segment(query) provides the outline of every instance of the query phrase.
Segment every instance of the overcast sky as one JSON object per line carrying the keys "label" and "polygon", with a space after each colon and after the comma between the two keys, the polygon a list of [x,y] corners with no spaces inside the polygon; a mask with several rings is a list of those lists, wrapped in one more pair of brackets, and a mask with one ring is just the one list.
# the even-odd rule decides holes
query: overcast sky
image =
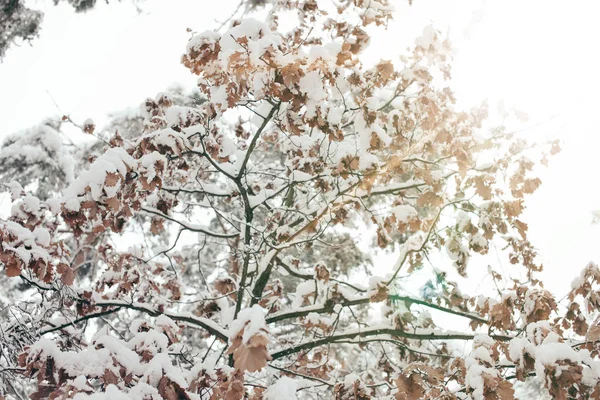
{"label": "overcast sky", "polygon": [[[398,16],[390,31],[374,37],[367,57],[391,58],[407,46],[426,24],[432,24],[450,37],[457,48],[453,87],[462,106],[476,105],[487,98],[493,112],[501,99],[506,109],[516,107],[530,116],[530,121],[512,127],[526,129],[527,135],[537,139],[558,138],[563,141],[563,152],[551,160],[549,168],[542,170],[543,186],[528,202],[527,220],[532,240],[545,259],[545,278],[551,290],[560,296],[567,291],[571,280],[590,261],[600,262],[600,227],[591,225],[591,210],[600,209],[600,182],[598,175],[600,109],[600,57],[597,53],[599,38],[596,19],[600,13],[600,3],[587,0],[566,1],[500,0],[415,0],[412,8],[403,0],[397,0]],[[192,87],[196,79],[178,62],[190,35],[185,28],[201,31],[217,27],[236,7],[238,0],[149,0],[137,2],[141,13],[130,0],[112,1],[109,7],[99,0],[97,8],[86,14],[75,14],[68,5],[55,6],[49,1],[29,1],[46,13],[41,35],[31,46],[25,44],[9,51],[0,67],[0,137],[37,123],[44,118],[59,115],[57,107],[80,122],[89,117],[101,125],[107,113],[129,107],[137,107],[146,97],[154,95],[176,82]]]}

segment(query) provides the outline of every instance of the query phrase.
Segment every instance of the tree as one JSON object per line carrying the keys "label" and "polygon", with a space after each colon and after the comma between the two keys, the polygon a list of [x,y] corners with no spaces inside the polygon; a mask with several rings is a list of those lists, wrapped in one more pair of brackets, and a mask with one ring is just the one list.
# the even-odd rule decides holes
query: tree
{"label": "tree", "polygon": [[[60,194],[41,200],[16,183],[8,184],[14,201],[10,218],[0,224],[0,260],[12,285],[7,292],[0,340],[2,395],[37,398],[254,399],[334,398],[339,399],[513,399],[515,382],[535,377],[554,398],[599,398],[600,269],[591,263],[574,282],[563,311],[536,276],[541,267],[521,216],[525,197],[541,185],[533,167],[559,149],[556,143],[532,145],[501,128],[484,133],[485,106],[460,112],[449,89],[451,50],[438,31],[428,26],[411,50],[398,61],[382,60],[370,67],[360,56],[369,43],[368,28],[385,26],[393,14],[389,2],[356,0],[336,4],[308,0],[271,3],[266,23],[250,18],[234,22],[224,34],[207,31],[191,38],[181,62],[199,77],[200,101],[175,102],[172,95],[161,94],[144,102],[140,119],[129,119],[127,135],[118,120],[100,144],[83,152],[82,170]],[[492,245],[502,246],[511,266],[510,274],[489,266],[496,293],[466,295],[448,273],[436,268],[416,298],[400,282],[427,271],[430,257],[443,253],[460,276],[467,278],[472,257],[486,254]],[[362,267],[370,272],[370,258],[356,241],[373,231],[375,247],[396,249],[400,257],[388,276],[371,276],[363,284],[352,279]],[[461,332],[438,327],[441,314],[470,324]],[[289,33],[278,27],[280,13],[295,13],[298,22]],[[384,319],[375,325],[369,312],[379,308]],[[96,134],[93,122],[80,124],[83,133]]]}
{"label": "tree", "polygon": [[0,0],[0,58],[4,56],[7,49],[19,40],[26,41],[30,41],[37,35],[42,18],[42,13],[25,7],[21,0]]}

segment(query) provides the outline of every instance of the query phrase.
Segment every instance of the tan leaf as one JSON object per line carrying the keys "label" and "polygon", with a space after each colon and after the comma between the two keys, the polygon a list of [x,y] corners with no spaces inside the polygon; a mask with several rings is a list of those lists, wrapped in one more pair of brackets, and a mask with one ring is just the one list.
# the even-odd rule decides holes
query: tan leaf
{"label": "tan leaf", "polygon": [[492,197],[492,192],[491,188],[485,178],[481,176],[477,176],[473,178],[477,194],[481,196],[484,200],[490,200]]}
{"label": "tan leaf", "polygon": [[542,181],[538,178],[533,178],[535,179],[529,179],[524,182],[523,187],[523,192],[527,194],[531,194],[532,193],[540,186],[541,182]]}
{"label": "tan leaf", "polygon": [[401,374],[395,381],[398,388],[398,392],[396,394],[396,400],[419,400],[424,398],[425,391],[422,385],[423,384],[422,379],[419,374],[409,374],[408,376]]}
{"label": "tan leaf", "polygon": [[330,277],[330,273],[326,266],[322,263],[318,263],[315,267],[315,279],[323,281],[326,283],[329,282]]}
{"label": "tan leaf", "polygon": [[15,277],[21,275],[21,263],[14,253],[10,252],[6,252],[0,256],[0,260],[4,265],[6,269],[6,275],[9,277]]}
{"label": "tan leaf", "polygon": [[304,72],[301,68],[300,62],[295,62],[285,66],[281,69],[281,73],[283,78],[284,84],[288,87],[299,83],[300,79],[304,76]]}
{"label": "tan leaf", "polygon": [[119,181],[121,177],[121,175],[117,173],[109,172],[107,172],[106,177],[104,182],[105,186],[115,186]]}
{"label": "tan leaf", "polygon": [[511,329],[513,323],[513,319],[512,314],[509,307],[504,303],[496,303],[490,310],[490,325],[500,329]]}
{"label": "tan leaf", "polygon": [[526,239],[527,235],[528,225],[518,220],[515,220],[515,225],[519,233],[523,239]]}
{"label": "tan leaf", "polygon": [[431,191],[430,191],[423,193],[419,198],[417,202],[418,205],[422,207],[427,206],[431,206],[435,207],[440,206],[443,204],[443,198]]}
{"label": "tan leaf", "polygon": [[108,369],[105,369],[104,375],[102,376],[103,382],[105,386],[111,384],[117,385],[119,381],[118,377],[115,374],[115,373]]}
{"label": "tan leaf", "polygon": [[370,294],[370,298],[371,302],[381,302],[387,300],[389,292],[389,290],[387,286],[383,283],[384,284],[379,284],[377,285],[377,289]]}
{"label": "tan leaf", "polygon": [[504,203],[504,207],[506,215],[510,217],[516,217],[520,215],[523,209],[523,201],[524,200],[520,199],[518,200]]}
{"label": "tan leaf", "polygon": [[590,327],[586,335],[586,338],[588,342],[592,342],[599,341],[600,339],[600,326],[596,325]]}
{"label": "tan leaf", "polygon": [[117,197],[115,196],[116,197],[112,197],[105,200],[106,204],[114,211],[118,211],[120,208],[121,203]]}
{"label": "tan leaf", "polygon": [[514,390],[511,383],[499,377],[494,377],[484,372],[482,375],[484,383],[484,400],[511,400],[515,399],[514,394]]}
{"label": "tan leaf", "polygon": [[221,390],[225,396],[218,398],[211,398],[211,400],[241,400],[245,397],[244,378],[244,373],[238,370],[234,372],[230,379],[226,380],[222,386]]}
{"label": "tan leaf", "polygon": [[164,400],[190,400],[190,398],[184,389],[180,385],[175,382],[170,380],[167,376],[161,376],[163,377],[160,379],[157,390]]}
{"label": "tan leaf", "polygon": [[255,372],[259,371],[267,365],[267,361],[270,361],[272,358],[268,352],[267,347],[269,340],[266,332],[262,331],[254,335],[245,343],[242,338],[244,330],[243,328],[234,339],[228,350],[228,354],[233,354],[235,368],[241,371]]}
{"label": "tan leaf", "polygon": [[164,230],[164,223],[163,219],[159,218],[152,218],[150,230],[152,234],[157,235]]}
{"label": "tan leaf", "polygon": [[215,289],[220,293],[224,295],[233,293],[237,289],[237,285],[233,279],[229,278],[224,278],[222,279],[217,279],[214,284]]}
{"label": "tan leaf", "polygon": [[57,272],[62,275],[61,276],[62,281],[64,284],[69,286],[73,284],[74,278],[74,272],[72,268],[68,265],[64,263],[59,263],[57,266]]}
{"label": "tan leaf", "polygon": [[394,68],[392,62],[388,60],[384,61],[381,61],[376,67],[377,72],[379,73],[381,77],[384,81],[389,79],[393,74],[394,72]]}

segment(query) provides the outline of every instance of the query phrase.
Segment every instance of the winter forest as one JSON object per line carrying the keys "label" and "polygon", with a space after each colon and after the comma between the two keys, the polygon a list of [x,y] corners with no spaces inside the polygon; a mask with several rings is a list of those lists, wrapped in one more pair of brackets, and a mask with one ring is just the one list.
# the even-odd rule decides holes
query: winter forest
{"label": "winter forest", "polygon": [[[594,157],[599,142],[587,127],[598,126],[597,97],[591,96],[594,37],[581,2],[537,2],[536,20],[523,11],[531,37],[520,32],[519,2],[474,0],[451,13],[453,1],[410,0],[242,0],[215,2],[151,0],[0,0],[0,146],[0,399],[156,400],[453,399],[494,400],[600,399],[600,269],[592,249],[599,241],[600,199]],[[98,72],[84,84],[59,78],[74,65]],[[52,33],[72,24],[63,44]],[[502,33],[492,18],[501,20],[507,36],[485,44]],[[152,21],[145,30],[135,28],[145,18]],[[512,96],[514,103],[494,100]]]}

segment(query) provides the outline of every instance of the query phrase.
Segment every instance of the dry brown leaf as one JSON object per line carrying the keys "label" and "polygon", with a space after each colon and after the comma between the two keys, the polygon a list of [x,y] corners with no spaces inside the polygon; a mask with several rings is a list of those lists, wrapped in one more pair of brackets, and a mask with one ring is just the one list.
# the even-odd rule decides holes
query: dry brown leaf
{"label": "dry brown leaf", "polygon": [[423,399],[425,392],[422,379],[420,375],[411,373],[407,376],[402,373],[395,381],[398,388],[398,391],[395,396],[396,400],[418,400]]}
{"label": "dry brown leaf", "polygon": [[589,327],[587,334],[586,335],[586,340],[590,342],[600,341],[600,326],[596,325]]}
{"label": "dry brown leaf", "polygon": [[104,182],[105,186],[114,186],[118,183],[121,178],[121,175],[117,173],[109,172],[107,172],[106,177]]}
{"label": "dry brown leaf", "polygon": [[388,298],[389,290],[386,284],[384,283],[377,285],[377,289],[372,293],[370,294],[370,298],[371,302],[379,302],[386,301]]}
{"label": "dry brown leaf", "polygon": [[233,354],[235,368],[241,371],[255,372],[259,371],[267,365],[267,361],[272,359],[267,349],[269,341],[266,331],[262,331],[254,335],[244,344],[243,337],[244,329],[242,329],[234,339],[227,352],[229,354]]}
{"label": "dry brown leaf", "polygon": [[15,277],[21,275],[21,261],[17,258],[15,254],[11,252],[5,252],[0,255],[0,260],[4,265],[6,269],[6,275],[9,277]]}
{"label": "dry brown leaf", "polygon": [[105,201],[108,207],[109,206],[113,211],[117,211],[120,209],[121,203],[119,199],[115,196],[107,199]]}
{"label": "dry brown leaf", "polygon": [[490,200],[492,197],[492,190],[484,176],[477,176],[473,178],[477,194],[481,196],[484,200]]}
{"label": "dry brown leaf", "polygon": [[379,74],[384,81],[388,80],[393,74],[394,72],[394,68],[392,62],[388,60],[384,61],[382,61],[378,64],[376,65],[376,69]]}
{"label": "dry brown leaf", "polygon": [[65,263],[59,263],[57,266],[57,272],[61,275],[61,279],[64,284],[69,286],[73,284],[74,280],[74,272],[72,268],[68,265]]}
{"label": "dry brown leaf", "polygon": [[423,193],[419,198],[417,202],[418,205],[422,207],[427,206],[431,206],[435,207],[440,206],[443,204],[443,198],[431,191],[430,191]]}

